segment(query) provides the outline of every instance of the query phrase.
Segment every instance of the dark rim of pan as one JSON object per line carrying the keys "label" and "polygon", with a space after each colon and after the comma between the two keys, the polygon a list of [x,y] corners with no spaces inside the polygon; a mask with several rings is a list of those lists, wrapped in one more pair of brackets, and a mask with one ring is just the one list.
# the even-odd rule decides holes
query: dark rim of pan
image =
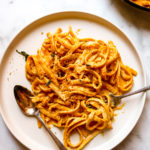
{"label": "dark rim of pan", "polygon": [[140,9],[146,11],[150,11],[150,8],[147,8],[143,6],[138,5],[133,2],[129,0],[124,0],[124,1],[132,6]]}

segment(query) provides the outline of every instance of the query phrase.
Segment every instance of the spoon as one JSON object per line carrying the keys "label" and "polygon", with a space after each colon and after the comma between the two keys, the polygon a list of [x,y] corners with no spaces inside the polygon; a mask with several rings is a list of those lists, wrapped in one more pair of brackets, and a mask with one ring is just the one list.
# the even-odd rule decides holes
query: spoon
{"label": "spoon", "polygon": [[120,96],[116,96],[111,93],[109,96],[111,97],[112,106],[115,107],[120,101],[120,99],[133,95],[141,92],[146,92],[144,91],[150,90],[150,86],[146,86],[146,87],[140,89],[126,94]]}
{"label": "spoon", "polygon": [[40,121],[51,136],[53,140],[54,140],[56,144],[59,148],[61,150],[67,150],[60,140],[55,136],[53,132],[49,129],[41,118],[40,115],[39,111],[32,102],[31,99],[33,95],[29,90],[19,85],[16,85],[14,88],[14,93],[17,103],[20,107],[22,111],[26,116],[30,116],[35,117]]}

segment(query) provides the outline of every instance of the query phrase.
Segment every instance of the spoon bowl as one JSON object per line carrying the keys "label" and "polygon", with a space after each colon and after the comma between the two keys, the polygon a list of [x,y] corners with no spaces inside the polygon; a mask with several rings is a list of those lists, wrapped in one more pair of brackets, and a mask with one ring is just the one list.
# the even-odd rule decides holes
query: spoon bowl
{"label": "spoon bowl", "polygon": [[16,100],[22,111],[25,115],[30,116],[34,116],[35,114],[38,110],[37,110],[32,102],[31,97],[32,99],[33,95],[31,91],[30,91],[26,88],[19,85],[16,85],[14,88],[14,93]]}
{"label": "spoon bowl", "polygon": [[32,102],[32,97],[34,96],[33,93],[26,88],[19,85],[16,85],[14,88],[14,93],[17,103],[20,107],[20,108],[25,115],[28,116],[33,116],[37,118],[43,125],[51,136],[59,148],[61,150],[67,150],[60,140],[55,136],[53,132],[49,129],[43,120],[41,119],[39,111]]}

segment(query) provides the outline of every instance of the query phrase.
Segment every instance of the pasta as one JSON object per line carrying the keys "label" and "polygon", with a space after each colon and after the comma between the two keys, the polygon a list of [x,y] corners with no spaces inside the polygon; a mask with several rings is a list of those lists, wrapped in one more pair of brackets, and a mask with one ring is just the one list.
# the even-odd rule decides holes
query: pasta
{"label": "pasta", "polygon": [[147,8],[150,8],[150,0],[129,0],[136,4]]}
{"label": "pasta", "polygon": [[[78,38],[70,26],[68,32],[63,32],[59,27],[55,34],[47,33],[47,37],[44,41],[41,47],[37,52],[37,54],[28,56],[25,67],[26,73],[26,78],[30,81],[34,95],[32,101],[39,110],[42,118],[47,125],[53,125],[59,128],[64,128],[64,133],[63,138],[65,147],[68,149],[75,149],[80,150],[98,134],[105,129],[112,129],[112,122],[114,118],[114,109],[117,109],[112,104],[109,96],[110,92],[116,95],[121,95],[131,89],[133,85],[133,76],[137,74],[135,70],[123,64],[123,63],[115,45],[110,41],[106,43],[100,40],[96,40],[92,38]],[[73,145],[70,138],[73,132],[77,132],[79,135],[79,143]],[[41,127],[40,122],[37,126]]]}

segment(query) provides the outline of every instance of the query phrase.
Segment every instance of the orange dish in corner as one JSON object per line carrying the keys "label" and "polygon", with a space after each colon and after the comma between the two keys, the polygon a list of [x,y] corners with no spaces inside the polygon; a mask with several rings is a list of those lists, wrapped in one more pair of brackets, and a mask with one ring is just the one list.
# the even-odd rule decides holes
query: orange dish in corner
{"label": "orange dish in corner", "polygon": [[146,8],[150,8],[150,0],[129,0],[132,2],[136,4]]}

